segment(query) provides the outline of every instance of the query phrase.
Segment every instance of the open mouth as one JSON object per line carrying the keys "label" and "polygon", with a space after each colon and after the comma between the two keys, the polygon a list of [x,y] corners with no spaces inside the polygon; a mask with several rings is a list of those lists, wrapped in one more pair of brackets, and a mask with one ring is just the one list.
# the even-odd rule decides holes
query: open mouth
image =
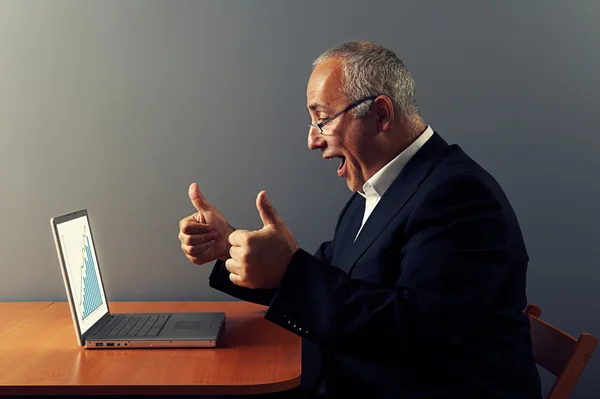
{"label": "open mouth", "polygon": [[340,162],[338,166],[337,173],[340,177],[344,176],[346,172],[346,159],[344,156],[340,155],[331,155],[327,156],[322,157],[328,161],[332,161],[336,158],[340,158]]}
{"label": "open mouth", "polygon": [[340,163],[337,170],[337,173],[340,177],[344,176],[345,172],[346,158],[344,157],[340,157]]}

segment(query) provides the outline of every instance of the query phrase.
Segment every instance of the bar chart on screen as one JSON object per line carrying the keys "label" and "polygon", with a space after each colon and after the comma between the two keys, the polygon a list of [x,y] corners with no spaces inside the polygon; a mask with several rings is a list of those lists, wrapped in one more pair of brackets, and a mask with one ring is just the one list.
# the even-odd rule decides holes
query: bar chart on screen
{"label": "bar chart on screen", "polygon": [[83,320],[95,310],[102,305],[102,297],[99,284],[93,257],[92,256],[89,237],[86,230],[86,226],[83,226],[83,233],[82,254],[81,261],[81,282],[79,292],[80,294],[79,303],[82,313]]}

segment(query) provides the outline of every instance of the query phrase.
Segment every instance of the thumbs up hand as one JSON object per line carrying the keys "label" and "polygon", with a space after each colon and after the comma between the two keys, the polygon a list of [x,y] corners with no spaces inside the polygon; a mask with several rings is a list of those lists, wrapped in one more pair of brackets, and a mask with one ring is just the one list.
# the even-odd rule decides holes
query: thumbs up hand
{"label": "thumbs up hand", "polygon": [[236,230],[229,235],[230,249],[230,258],[226,262],[226,267],[230,274],[231,281],[237,285],[249,288],[274,288],[278,286],[294,253],[299,249],[294,235],[281,219],[266,196],[264,189],[257,196],[256,205],[264,225],[259,231]]}
{"label": "thumbs up hand", "polygon": [[179,226],[180,227],[179,238],[181,242],[181,247],[187,258],[192,262],[200,265],[218,259],[227,260],[229,250],[228,237],[231,232],[233,232],[224,216],[204,198],[198,187],[197,183],[192,183],[188,190],[189,197],[197,212],[192,215],[181,220]]}

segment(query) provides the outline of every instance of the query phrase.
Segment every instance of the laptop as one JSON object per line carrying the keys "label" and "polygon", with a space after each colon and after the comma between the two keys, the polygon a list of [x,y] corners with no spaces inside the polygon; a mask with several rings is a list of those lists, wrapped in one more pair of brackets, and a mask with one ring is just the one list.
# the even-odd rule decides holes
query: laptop
{"label": "laptop", "polygon": [[189,313],[190,312],[112,314],[109,309],[94,242],[87,210],[83,210],[52,218],[51,225],[78,342],[80,346],[91,349],[156,348],[190,347],[197,348],[205,348],[216,347],[218,338],[225,322],[225,312],[215,312]]}

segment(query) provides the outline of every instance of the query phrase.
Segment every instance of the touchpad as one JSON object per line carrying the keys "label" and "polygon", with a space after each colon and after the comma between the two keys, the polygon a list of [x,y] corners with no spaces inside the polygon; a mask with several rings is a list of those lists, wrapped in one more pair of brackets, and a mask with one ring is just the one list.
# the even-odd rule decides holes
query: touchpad
{"label": "touchpad", "polygon": [[173,329],[199,329],[204,323],[200,321],[177,321],[174,326]]}

